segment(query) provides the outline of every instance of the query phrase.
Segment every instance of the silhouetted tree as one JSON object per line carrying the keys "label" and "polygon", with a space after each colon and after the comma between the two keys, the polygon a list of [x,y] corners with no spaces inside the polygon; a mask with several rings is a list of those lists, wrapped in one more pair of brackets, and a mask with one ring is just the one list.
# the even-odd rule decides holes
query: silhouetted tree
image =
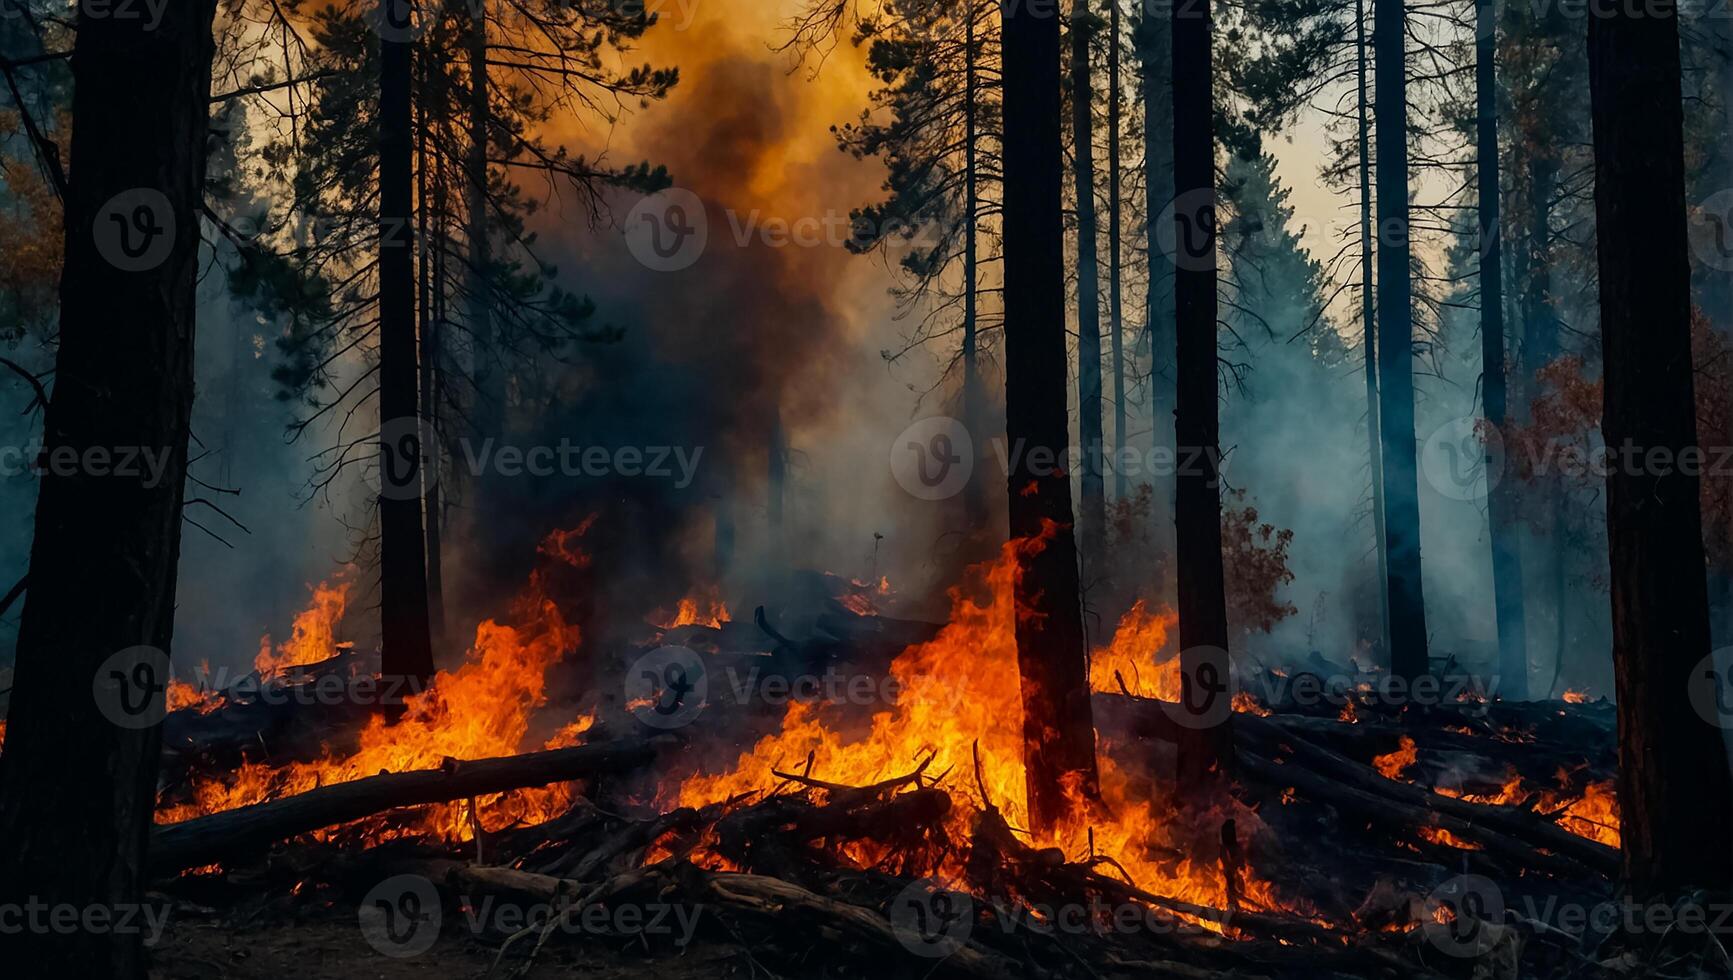
{"label": "silhouetted tree", "polygon": [[1062,195],[1061,52],[1059,21],[1020,4],[1004,3],[1002,23],[1005,314],[1004,339],[1008,444],[1022,449],[1011,463],[1008,482],[1010,535],[1021,543],[1015,597],[1017,647],[1024,703],[1023,731],[1031,821],[1038,830],[1050,827],[1068,811],[1065,783],[1076,780],[1084,794],[1094,795],[1097,778],[1085,642],[1082,624],[1069,473],[1052,464],[1068,443]]}
{"label": "silhouetted tree", "polygon": [[[65,254],[61,273],[59,351],[43,432],[47,458],[104,459],[103,471],[49,467],[41,481],[4,754],[0,754],[0,903],[113,908],[142,903],[161,740],[157,719],[165,709],[167,656],[172,640],[193,379],[194,318],[212,67],[215,0],[189,0],[164,7],[158,22],[81,6],[71,63],[74,80],[70,180],[65,193]],[[15,976],[143,977],[141,932],[116,929],[100,937],[75,931],[27,929],[1,935],[8,972]],[[163,454],[161,473],[107,470],[125,452]]]}
{"label": "silhouetted tree", "polygon": [[1182,792],[1200,790],[1233,766],[1233,745],[1227,686],[1229,674],[1228,633],[1223,566],[1219,420],[1217,254],[1212,17],[1210,0],[1174,6],[1171,14],[1174,172],[1176,201],[1185,202],[1173,212],[1176,348],[1175,440],[1179,470],[1176,479],[1177,571],[1182,710],[1190,713],[1196,723],[1183,726],[1178,747],[1178,779]]}
{"label": "silhouetted tree", "polygon": [[[1723,891],[1733,882],[1733,793],[1722,732],[1692,706],[1693,685],[1713,684],[1698,477],[1693,468],[1619,464],[1612,466],[1607,479],[1612,614],[1620,747],[1618,787],[1625,886],[1639,899],[1675,897],[1698,886]],[[1690,272],[1686,228],[1679,35],[1675,4],[1662,0],[1639,10],[1620,8],[1589,18],[1588,43],[1596,175],[1595,189],[1605,398],[1602,429],[1608,447],[1636,449],[1635,460],[1663,450],[1674,460],[1697,443],[1692,370]]]}

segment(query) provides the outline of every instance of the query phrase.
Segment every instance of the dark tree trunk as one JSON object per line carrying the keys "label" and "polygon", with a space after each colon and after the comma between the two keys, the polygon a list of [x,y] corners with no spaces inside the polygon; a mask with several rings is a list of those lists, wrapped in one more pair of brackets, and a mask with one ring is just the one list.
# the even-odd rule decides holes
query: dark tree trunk
{"label": "dark tree trunk", "polygon": [[[1127,438],[1121,249],[1122,245],[1121,131],[1122,123],[1121,90],[1121,13],[1119,0],[1109,0],[1109,85],[1108,100],[1109,260],[1108,264],[1110,340],[1113,390],[1113,430],[1112,447],[1116,453],[1125,449]],[[1125,464],[1116,458],[1112,466],[1114,477],[1114,500],[1123,502],[1130,494]]]}
{"label": "dark tree trunk", "polygon": [[1084,794],[1095,795],[1097,778],[1069,478],[1059,463],[1068,441],[1060,81],[1060,31],[1056,17],[1034,15],[1021,0],[1002,0],[1004,101],[1003,222],[1007,444],[1024,450],[1013,454],[1008,479],[1009,535],[1022,542],[1015,595],[1018,656],[1024,708],[1023,730],[1031,823],[1039,830],[1053,825],[1070,809],[1063,784],[1078,778]]}
{"label": "dark tree trunk", "polygon": [[[79,12],[73,70],[71,182],[64,201],[66,229],[55,384],[44,422],[45,458],[86,462],[49,465],[40,484],[6,742],[0,773],[0,904],[117,908],[144,902],[146,845],[154,803],[174,614],[194,368],[194,319],[213,45],[214,0],[185,0],[164,8],[160,21]],[[9,975],[29,977],[143,977],[141,933],[28,930],[0,934]],[[124,471],[117,454],[143,452],[161,461],[160,469]]]}
{"label": "dark tree trunk", "polygon": [[1229,663],[1221,526],[1217,318],[1218,314],[1214,166],[1212,23],[1210,0],[1174,6],[1172,16],[1172,62],[1174,177],[1178,199],[1187,203],[1174,213],[1177,394],[1175,435],[1179,462],[1176,509],[1181,678],[1186,687],[1181,704],[1194,723],[1186,725],[1178,745],[1178,779],[1182,793],[1204,789],[1233,766],[1231,712],[1226,704]]}
{"label": "dark tree trunk", "polygon": [[1380,420],[1385,482],[1385,529],[1392,672],[1410,680],[1428,671],[1428,641],[1423,593],[1413,377],[1413,330],[1408,165],[1408,123],[1405,65],[1405,0],[1375,0],[1374,19],[1378,245],[1378,282]]}
{"label": "dark tree trunk", "polygon": [[[1497,0],[1478,0],[1476,7],[1477,170],[1480,229],[1480,326],[1482,338],[1484,416],[1495,432],[1503,430],[1507,420],[1507,403],[1503,271],[1495,52]],[[1488,506],[1501,694],[1508,699],[1521,700],[1529,698],[1528,669],[1520,544],[1516,534],[1515,480],[1499,480],[1491,489]],[[1487,455],[1489,476],[1494,461]]]}
{"label": "dark tree trunk", "polygon": [[1089,50],[1094,21],[1086,0],[1074,0],[1070,31],[1073,158],[1073,178],[1077,218],[1078,370],[1079,436],[1081,455],[1079,526],[1083,565],[1091,584],[1102,572],[1105,544],[1105,476],[1103,466],[1103,424],[1100,315],[1100,285],[1093,135],[1093,91]]}
{"label": "dark tree trunk", "polygon": [[[1557,187],[1559,163],[1547,132],[1532,135],[1533,156],[1529,166],[1529,207],[1523,295],[1520,302],[1524,338],[1522,355],[1526,394],[1530,404],[1542,394],[1539,373],[1558,358],[1561,349],[1559,321],[1552,302],[1551,206]],[[1556,478],[1544,478],[1533,495],[1538,498],[1545,529],[1545,571],[1551,583],[1554,614],[1554,661],[1561,664],[1567,640],[1567,612],[1570,598],[1566,591],[1568,551],[1562,493]],[[1529,421],[1528,404],[1520,415]]]}
{"label": "dark tree trunk", "polygon": [[468,155],[465,162],[468,257],[465,279],[467,326],[478,349],[475,360],[476,382],[476,424],[486,436],[498,433],[504,421],[506,396],[500,350],[493,332],[489,272],[491,261],[487,156],[490,113],[487,56],[487,2],[470,3],[471,24],[466,39],[470,76],[468,95]]}
{"label": "dark tree trunk", "polygon": [[[418,684],[431,679],[434,669],[431,646],[424,529],[422,471],[429,450],[420,443],[423,421],[420,409],[414,256],[412,45],[408,40],[382,39],[379,120],[380,249],[378,261],[379,299],[380,531],[382,671],[385,677]],[[380,0],[380,17],[391,27],[382,34],[407,38],[408,26],[390,20],[408,16],[408,6],[391,0]]]}
{"label": "dark tree trunk", "polygon": [[[441,438],[439,419],[440,320],[443,314],[444,286],[442,257],[445,204],[444,183],[434,175],[429,151],[431,123],[425,106],[432,99],[428,88],[433,77],[423,60],[417,67],[422,100],[417,106],[418,244],[420,287],[420,386],[423,402],[422,440],[425,446],[436,446]],[[441,534],[442,505],[439,481],[441,475],[430,466],[423,476],[423,514],[431,642],[436,647],[444,643],[444,613]],[[440,458],[438,453],[429,453],[429,461]]]}
{"label": "dark tree trunk", "polygon": [[[1145,333],[1149,351],[1147,388],[1153,451],[1171,460],[1174,452],[1175,348],[1173,263],[1163,260],[1159,219],[1174,197],[1172,50],[1171,20],[1153,6],[1146,9],[1138,25],[1136,41],[1143,101],[1146,247],[1148,277]],[[1175,491],[1172,474],[1157,466],[1149,478],[1154,491],[1153,537],[1164,555],[1171,555],[1175,535],[1174,514]]]}
{"label": "dark tree trunk", "polygon": [[[965,46],[965,119],[964,164],[965,184],[964,299],[963,372],[962,410],[964,426],[974,441],[977,458],[985,439],[985,416],[980,372],[978,316],[979,278],[978,222],[979,214],[979,195],[978,112],[979,84],[976,43],[976,9],[973,0],[968,4]],[[962,493],[967,536],[974,537],[985,531],[989,518],[985,467],[977,465],[973,469]]]}
{"label": "dark tree trunk", "polygon": [[1361,229],[1362,324],[1371,494],[1373,508],[1374,548],[1377,564],[1380,655],[1387,656],[1390,648],[1389,574],[1386,544],[1386,522],[1378,379],[1376,304],[1374,272],[1374,215],[1371,190],[1371,161],[1368,49],[1365,33],[1364,0],[1356,0],[1356,42],[1358,105],[1358,141]]}
{"label": "dark tree trunk", "polygon": [[[1695,886],[1724,891],[1733,881],[1733,788],[1721,732],[1692,705],[1691,695],[1710,650],[1698,479],[1692,468],[1615,465],[1609,474],[1607,507],[1616,688],[1620,742],[1619,796],[1625,884],[1638,899],[1673,896]],[[1690,323],[1691,303],[1684,184],[1681,72],[1676,7],[1667,0],[1633,13],[1623,7],[1589,19],[1589,59],[1596,173],[1596,210],[1605,396],[1603,430],[1608,447],[1642,453],[1665,449],[1674,455],[1696,443]]]}

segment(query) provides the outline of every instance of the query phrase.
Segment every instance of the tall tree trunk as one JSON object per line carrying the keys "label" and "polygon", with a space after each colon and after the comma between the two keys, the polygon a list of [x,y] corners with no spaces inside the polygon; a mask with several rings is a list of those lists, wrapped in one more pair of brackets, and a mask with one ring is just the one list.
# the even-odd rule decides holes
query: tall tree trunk
{"label": "tall tree trunk", "polygon": [[[1497,0],[1476,0],[1476,56],[1478,213],[1480,221],[1480,327],[1482,340],[1484,416],[1495,433],[1506,426],[1507,403],[1503,271],[1495,51],[1496,45]],[[1521,701],[1529,698],[1528,669],[1520,544],[1515,532],[1516,505],[1514,480],[1499,480],[1489,489],[1488,514],[1502,696]],[[1490,452],[1487,457],[1489,479],[1496,479]]]}
{"label": "tall tree trunk", "polygon": [[412,46],[408,38],[408,5],[394,0],[380,0],[381,20],[392,29],[382,31],[379,115],[379,155],[380,227],[378,267],[379,290],[380,530],[382,672],[386,678],[422,684],[433,676],[424,532],[422,470],[431,453],[420,441],[423,420],[420,409],[416,314],[412,85]]}
{"label": "tall tree trunk", "polygon": [[1079,526],[1084,570],[1091,585],[1102,573],[1105,545],[1105,494],[1100,317],[1100,279],[1093,137],[1093,90],[1089,50],[1094,21],[1086,0],[1074,0],[1070,29],[1073,156],[1073,177],[1078,225],[1077,240],[1079,442],[1081,451]]}
{"label": "tall tree trunk", "polygon": [[467,326],[476,349],[474,360],[477,405],[473,417],[485,436],[498,433],[505,420],[505,390],[502,357],[493,328],[489,273],[491,261],[487,155],[490,113],[487,59],[487,1],[469,3],[471,22],[466,37],[470,76],[468,95],[468,154],[466,159],[467,225],[466,233],[468,252],[465,282]]}
{"label": "tall tree trunk", "polygon": [[[1721,105],[1721,188],[1733,188],[1733,17],[1723,16],[1719,19],[1718,39],[1720,60],[1716,72]],[[1712,643],[1717,648],[1733,644],[1733,568],[1723,561],[1719,567],[1711,569],[1709,582],[1712,619],[1711,623]],[[1717,280],[1708,292],[1720,300],[1712,306],[1717,331],[1724,341],[1733,342],[1733,273],[1712,267],[1708,273]],[[1728,417],[1725,431],[1733,432],[1733,417]],[[1728,412],[1733,414],[1733,405],[1728,405]]]}
{"label": "tall tree trunk", "polygon": [[1007,445],[1028,447],[1011,462],[1008,478],[1009,535],[1020,542],[1015,600],[1028,800],[1032,826],[1038,830],[1053,826],[1069,811],[1065,783],[1075,780],[1083,793],[1094,796],[1098,785],[1069,476],[1053,460],[1068,442],[1060,80],[1060,31],[1057,17],[1033,15],[1020,0],[1002,0],[1004,313]]}
{"label": "tall tree trunk", "polygon": [[[432,76],[424,59],[418,59],[417,75],[422,97],[416,108],[417,154],[417,229],[418,237],[420,389],[423,396],[421,438],[425,446],[436,446],[440,438],[437,388],[439,360],[438,306],[442,305],[443,280],[437,273],[440,249],[430,231],[443,223],[444,203],[443,184],[436,184],[429,149],[431,124],[426,110]],[[438,471],[430,464],[423,474],[423,516],[430,626],[430,636],[435,647],[443,644],[444,613],[440,523],[441,503]],[[439,459],[438,452],[427,453],[430,462]]]}
{"label": "tall tree trunk", "polygon": [[[1654,468],[1618,465],[1609,472],[1607,507],[1616,690],[1620,741],[1619,794],[1624,883],[1638,899],[1675,896],[1692,887],[1725,890],[1733,883],[1733,787],[1720,731],[1693,707],[1691,695],[1710,650],[1698,478],[1689,467]],[[1685,204],[1680,59],[1676,7],[1668,0],[1634,11],[1622,7],[1589,19],[1589,59],[1596,173],[1596,211],[1605,397],[1602,428],[1609,447],[1671,451],[1673,457],[1697,443],[1690,328],[1691,302]]]}
{"label": "tall tree trunk", "polygon": [[[973,441],[978,457],[985,440],[985,416],[980,372],[978,317],[979,279],[978,225],[979,211],[978,101],[979,95],[976,41],[976,9],[974,0],[968,0],[965,46],[965,120],[964,285],[963,385],[962,398],[963,422]],[[985,467],[974,466],[962,493],[967,536],[973,537],[985,531],[989,516]]]}
{"label": "tall tree trunk", "polygon": [[[1147,393],[1150,414],[1152,450],[1158,457],[1174,458],[1175,308],[1173,265],[1162,258],[1160,217],[1174,198],[1172,51],[1171,20],[1153,6],[1146,7],[1137,27],[1137,48],[1143,104],[1145,201],[1145,244],[1148,260],[1145,334],[1149,350]],[[1155,467],[1150,477],[1154,492],[1153,532],[1157,547],[1170,556],[1176,532],[1174,520],[1174,480],[1169,468]]]}
{"label": "tall tree trunk", "polygon": [[1112,447],[1116,454],[1112,468],[1114,476],[1114,499],[1121,502],[1129,498],[1129,485],[1124,461],[1117,456],[1126,448],[1127,431],[1121,251],[1122,245],[1121,129],[1122,125],[1121,89],[1121,19],[1120,0],[1109,0],[1109,83],[1108,132],[1109,208],[1109,297],[1110,345],[1113,382],[1113,432]]}
{"label": "tall tree trunk", "polygon": [[[1521,302],[1524,338],[1522,359],[1528,405],[1523,406],[1522,416],[1527,422],[1533,401],[1541,395],[1540,372],[1556,360],[1560,352],[1560,327],[1552,302],[1551,209],[1560,165],[1552,145],[1538,133],[1529,140],[1534,149],[1529,166],[1529,207],[1523,296]],[[1570,598],[1566,589],[1568,553],[1563,496],[1556,478],[1546,477],[1535,492],[1546,517],[1545,570],[1551,586],[1554,615],[1554,663],[1561,663],[1567,642],[1567,612]]]}
{"label": "tall tree trunk", "polygon": [[[1215,201],[1215,158],[1211,0],[1189,4],[1175,5],[1172,12],[1172,62],[1174,177],[1178,199],[1188,203],[1174,213],[1177,393],[1175,436],[1179,462],[1176,509],[1182,707],[1192,723],[1184,726],[1178,745],[1178,780],[1182,793],[1205,790],[1215,778],[1233,768],[1233,747],[1228,696],[1229,658],[1222,547],[1219,462],[1218,315]],[[1193,235],[1198,229],[1204,233],[1201,243]]]}
{"label": "tall tree trunk", "polygon": [[[145,901],[146,848],[154,804],[173,623],[194,372],[194,323],[212,60],[214,0],[187,0],[164,8],[158,22],[79,10],[74,52],[70,186],[65,197],[65,242],[55,383],[44,421],[44,459],[52,462],[40,481],[5,748],[0,765],[0,902],[17,909],[29,903],[118,911]],[[27,929],[0,936],[10,976],[143,978],[141,933]],[[123,452],[161,461],[138,472],[109,472]]]}
{"label": "tall tree trunk", "polygon": [[1386,543],[1386,522],[1378,379],[1376,304],[1374,269],[1374,216],[1371,188],[1371,147],[1368,87],[1369,79],[1364,0],[1356,0],[1356,43],[1358,106],[1358,139],[1361,236],[1362,322],[1371,493],[1373,506],[1374,550],[1377,562],[1380,656],[1389,656],[1390,635],[1389,574]]}
{"label": "tall tree trunk", "polygon": [[1428,641],[1423,594],[1413,374],[1413,328],[1408,166],[1408,123],[1405,64],[1405,0],[1374,0],[1374,18],[1378,247],[1378,284],[1380,417],[1385,483],[1386,541],[1392,672],[1410,680],[1428,672]]}

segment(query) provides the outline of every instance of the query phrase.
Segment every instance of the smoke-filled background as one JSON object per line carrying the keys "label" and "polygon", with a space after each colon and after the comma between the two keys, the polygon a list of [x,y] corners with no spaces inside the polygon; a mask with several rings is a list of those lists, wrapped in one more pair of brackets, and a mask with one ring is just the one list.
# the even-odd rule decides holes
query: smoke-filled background
{"label": "smoke-filled background", "polygon": [[[625,108],[614,125],[572,121],[547,136],[587,154],[666,165],[676,187],[701,199],[708,244],[686,269],[651,270],[627,244],[636,195],[615,194],[599,218],[533,180],[525,190],[546,200],[533,222],[538,254],[559,267],[562,284],[595,300],[597,322],[619,329],[618,339],[585,345],[571,362],[539,364],[537,386],[519,391],[500,433],[463,436],[446,467],[453,502],[443,561],[451,628],[441,660],[454,660],[478,619],[503,612],[546,532],[598,514],[599,606],[633,617],[701,588],[721,586],[736,610],[775,600],[773,571],[792,565],[870,581],[885,575],[911,614],[931,614],[954,575],[958,501],[920,501],[896,484],[889,461],[896,436],[919,417],[952,411],[942,374],[955,349],[942,343],[890,363],[912,328],[891,297],[894,256],[852,254],[844,245],[850,211],[883,198],[884,165],[839,152],[831,128],[859,117],[873,86],[860,52],[844,41],[822,58],[778,50],[801,0],[671,0],[632,58],[680,68],[681,80],[666,101]],[[1264,225],[1265,262],[1236,271],[1255,319],[1234,320],[1224,335],[1226,481],[1265,522],[1293,533],[1279,599],[1293,608],[1268,634],[1236,634],[1257,655],[1362,656],[1377,627],[1363,378],[1356,321],[1334,302],[1316,254],[1342,203],[1317,189],[1322,139],[1308,130],[1266,163],[1244,210],[1283,211],[1280,235]],[[372,571],[345,569],[366,551],[370,491],[353,478],[316,492],[313,456],[335,437],[329,426],[287,438],[293,408],[274,397],[272,326],[234,302],[216,276],[202,286],[193,474],[216,489],[188,488],[222,508],[189,507],[176,624],[176,661],[245,669],[266,633],[281,638],[312,584],[345,574],[360,583],[344,639],[374,644]],[[1484,505],[1441,495],[1421,485],[1427,608],[1437,653],[1489,664],[1495,639]],[[467,474],[483,453],[561,445],[669,452],[670,477]],[[1458,329],[1437,374],[1419,377],[1419,437],[1477,408],[1479,359],[1471,325]],[[10,474],[1,486],[0,577],[12,582],[26,565],[34,478]],[[0,439],[26,445],[38,422],[8,412]],[[1569,671],[1598,671],[1605,649],[1587,641]],[[820,241],[782,242],[777,229],[801,221]],[[1127,295],[1127,330],[1142,329],[1141,297]],[[783,522],[774,531],[770,500],[781,469]],[[1133,447],[1149,447],[1151,419],[1133,422]],[[1002,473],[986,472],[991,494],[1003,496]],[[4,622],[8,649],[18,608]],[[975,433],[981,446],[1003,434]]]}

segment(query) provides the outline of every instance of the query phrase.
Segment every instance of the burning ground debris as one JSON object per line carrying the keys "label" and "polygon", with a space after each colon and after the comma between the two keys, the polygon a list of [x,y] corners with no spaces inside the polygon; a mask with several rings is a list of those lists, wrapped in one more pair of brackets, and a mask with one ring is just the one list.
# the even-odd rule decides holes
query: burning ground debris
{"label": "burning ground debris", "polygon": [[[815,609],[757,608],[750,624],[710,612],[724,607],[715,590],[694,590],[691,615],[659,616],[651,644],[602,652],[561,613],[555,578],[586,566],[581,530],[550,537],[510,617],[481,624],[466,660],[413,698],[394,725],[366,706],[271,705],[254,690],[176,711],[153,851],[164,891],[207,911],[259,907],[360,916],[369,944],[388,956],[423,955],[444,935],[481,942],[501,969],[523,969],[563,945],[627,940],[648,960],[706,945],[740,975],[827,967],[866,975],[1065,976],[1564,976],[1588,963],[1607,976],[1706,953],[1676,937],[1639,944],[1620,933],[1568,928],[1554,912],[1607,903],[1617,862],[1611,707],[1604,702],[1503,703],[1462,692],[1425,707],[1390,705],[1373,677],[1331,687],[1321,658],[1241,673],[1233,704],[1240,768],[1232,793],[1202,803],[1171,798],[1172,745],[1181,727],[1171,611],[1139,603],[1094,655],[1101,791],[1074,799],[1073,818],[1040,834],[1027,830],[1016,673],[996,667],[1014,658],[1011,548],[957,587],[942,627],[860,613],[830,576],[807,579]],[[353,650],[287,668],[257,690],[368,676]],[[888,679],[863,701],[826,694],[769,696],[826,672]],[[651,672],[648,696],[634,698],[631,671],[675,640],[690,659],[678,672]],[[678,707],[679,725],[647,724],[658,704]],[[322,717],[315,748],[293,719]],[[585,666],[574,703],[562,672]]]}

